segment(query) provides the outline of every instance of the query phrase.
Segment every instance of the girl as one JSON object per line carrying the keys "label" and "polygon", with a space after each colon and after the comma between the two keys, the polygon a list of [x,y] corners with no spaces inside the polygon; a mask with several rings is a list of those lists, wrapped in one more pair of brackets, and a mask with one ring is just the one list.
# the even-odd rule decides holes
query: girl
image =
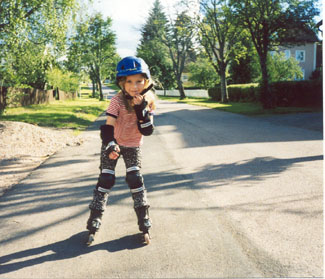
{"label": "girl", "polygon": [[145,243],[149,245],[150,239],[149,230],[151,226],[151,222],[148,211],[149,207],[143,178],[140,172],[141,166],[141,157],[140,146],[143,141],[143,135],[147,136],[151,135],[154,129],[153,122],[153,111],[155,108],[154,95],[151,90],[153,86],[148,66],[143,59],[131,56],[123,58],[118,64],[117,69],[116,81],[121,90],[118,94],[113,97],[106,112],[107,116],[106,125],[100,126],[102,143],[101,154],[100,173],[97,184],[94,190],[93,199],[89,206],[90,210],[90,216],[87,223],[87,229],[89,230],[88,245],[93,242],[95,233],[99,230],[103,213],[105,209],[109,193],[115,182],[115,169],[118,159],[122,154],[126,169],[126,181],[130,189],[134,204],[134,208],[137,215],[139,230],[143,232]]}

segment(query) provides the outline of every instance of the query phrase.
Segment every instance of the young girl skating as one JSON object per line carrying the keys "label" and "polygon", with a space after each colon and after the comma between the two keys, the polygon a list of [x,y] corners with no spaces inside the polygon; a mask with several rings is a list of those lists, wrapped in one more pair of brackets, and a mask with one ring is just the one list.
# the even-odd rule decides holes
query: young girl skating
{"label": "young girl skating", "polygon": [[154,95],[151,90],[153,86],[148,66],[143,59],[132,56],[128,56],[121,60],[117,65],[117,70],[116,81],[121,90],[118,94],[113,97],[106,112],[107,116],[106,124],[100,127],[100,133],[102,141],[100,164],[100,173],[97,184],[94,190],[93,199],[89,206],[90,210],[90,216],[87,222],[87,228],[89,231],[89,235],[87,243],[89,245],[93,242],[95,233],[99,230],[103,213],[105,209],[109,193],[115,182],[115,168],[119,157],[122,156],[126,167],[126,181],[129,187],[134,203],[134,207],[138,221],[139,229],[143,233],[145,243],[149,244],[150,240],[149,230],[151,226],[151,221],[149,217],[149,203],[146,194],[146,190],[143,178],[140,172],[141,168],[141,152],[140,147],[143,141],[143,135],[148,136],[152,134],[154,129],[153,122],[153,111],[155,108]]}

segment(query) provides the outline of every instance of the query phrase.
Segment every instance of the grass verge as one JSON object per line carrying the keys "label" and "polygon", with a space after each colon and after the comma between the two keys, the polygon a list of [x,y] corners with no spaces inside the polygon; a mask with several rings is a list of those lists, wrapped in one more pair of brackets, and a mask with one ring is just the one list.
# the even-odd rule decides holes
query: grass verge
{"label": "grass verge", "polygon": [[11,108],[7,108],[4,114],[0,115],[0,120],[15,121],[24,122],[45,127],[64,128],[75,129],[76,132],[84,130],[106,109],[109,103],[108,101],[99,101],[93,98],[83,98],[85,99],[80,99],[65,101],[55,101],[49,104],[33,105],[25,107]]}
{"label": "grass verge", "polygon": [[279,107],[272,109],[264,109],[261,104],[257,103],[250,103],[232,102],[225,104],[214,101],[212,99],[202,98],[190,98],[188,97],[182,100],[177,97],[158,96],[159,99],[164,100],[175,102],[184,103],[216,109],[228,112],[242,114],[250,116],[265,115],[284,114],[304,112],[318,112],[322,111],[322,108],[308,107]]}

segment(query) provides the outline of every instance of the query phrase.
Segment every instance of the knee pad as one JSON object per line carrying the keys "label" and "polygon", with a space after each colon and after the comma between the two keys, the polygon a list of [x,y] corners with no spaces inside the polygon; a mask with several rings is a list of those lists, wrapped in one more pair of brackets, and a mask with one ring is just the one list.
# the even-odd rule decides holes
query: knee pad
{"label": "knee pad", "polygon": [[143,178],[141,174],[138,170],[134,171],[127,172],[126,177],[126,181],[128,184],[129,188],[130,188],[132,193],[135,192],[144,190],[144,185]]}
{"label": "knee pad", "polygon": [[114,186],[115,182],[115,178],[114,171],[110,171],[113,173],[108,173],[102,172],[99,177],[98,180],[97,184],[96,189],[102,192],[104,192],[108,193],[110,189]]}

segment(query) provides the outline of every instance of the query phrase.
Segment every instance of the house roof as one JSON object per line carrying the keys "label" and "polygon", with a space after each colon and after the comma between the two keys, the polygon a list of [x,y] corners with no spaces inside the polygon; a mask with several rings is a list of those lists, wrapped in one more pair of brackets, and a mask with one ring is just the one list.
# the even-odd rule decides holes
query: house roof
{"label": "house roof", "polygon": [[300,42],[305,43],[309,43],[320,42],[320,40],[317,36],[317,35],[311,28],[307,27],[303,28],[297,29],[292,29],[289,33],[288,39],[288,43],[292,43],[296,42],[296,43]]}

